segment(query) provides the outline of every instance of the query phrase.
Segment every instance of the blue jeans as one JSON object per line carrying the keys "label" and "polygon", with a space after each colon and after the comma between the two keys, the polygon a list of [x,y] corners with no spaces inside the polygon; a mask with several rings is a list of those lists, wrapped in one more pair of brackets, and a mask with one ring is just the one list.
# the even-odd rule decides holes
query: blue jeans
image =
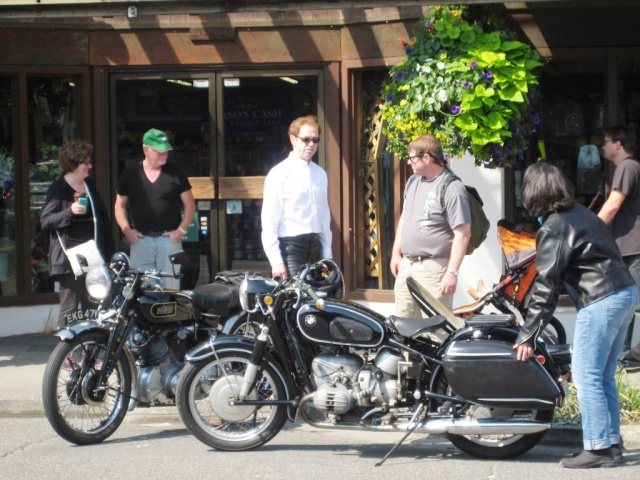
{"label": "blue jeans", "polygon": [[[173,267],[169,259],[169,255],[178,251],[182,250],[182,242],[176,243],[171,242],[168,236],[159,236],[157,237],[145,236],[132,245],[130,249],[132,267],[141,270],[157,270],[169,273],[173,272]],[[176,290],[180,290],[180,279],[162,277],[161,284],[164,288]],[[176,274],[180,271],[180,266],[176,264]]]}
{"label": "blue jeans", "polygon": [[[629,270],[640,293],[640,255],[624,256],[623,259]],[[635,318],[633,318],[628,327],[622,349],[619,355],[619,360],[621,361],[625,360],[632,347],[632,341],[634,328]]]}
{"label": "blue jeans", "polygon": [[638,299],[638,290],[634,287],[628,287],[581,309],[577,315],[573,346],[572,366],[573,378],[577,391],[579,405],[582,417],[583,441],[585,450],[595,450],[608,448],[613,444],[621,444],[619,399],[615,379],[618,358],[629,323],[633,317]]}

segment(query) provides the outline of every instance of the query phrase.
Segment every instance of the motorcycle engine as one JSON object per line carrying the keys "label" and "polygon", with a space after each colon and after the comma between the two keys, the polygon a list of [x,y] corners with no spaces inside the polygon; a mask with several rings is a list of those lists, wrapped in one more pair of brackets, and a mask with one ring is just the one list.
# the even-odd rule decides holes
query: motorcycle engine
{"label": "motorcycle engine", "polygon": [[150,405],[174,405],[177,384],[183,364],[173,359],[170,353],[170,347],[166,338],[161,335],[147,335],[146,332],[138,331],[133,336],[128,345],[137,358],[138,394],[138,400],[141,404]]}
{"label": "motorcycle engine", "polygon": [[315,357],[312,363],[312,370],[317,388],[313,398],[314,405],[317,409],[328,413],[343,414],[351,410],[354,406],[386,405],[393,406],[400,397],[397,380],[398,364],[403,359],[398,353],[387,350],[381,350],[377,355],[373,363],[365,363],[363,358],[355,354],[322,354]]}

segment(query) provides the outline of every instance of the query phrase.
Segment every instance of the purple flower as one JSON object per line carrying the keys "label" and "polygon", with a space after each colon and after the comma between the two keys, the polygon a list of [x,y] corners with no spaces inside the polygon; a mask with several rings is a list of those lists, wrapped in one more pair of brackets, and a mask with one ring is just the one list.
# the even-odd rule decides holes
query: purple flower
{"label": "purple flower", "polygon": [[425,26],[426,26],[427,29],[432,27],[432,23],[431,22],[427,22]]}
{"label": "purple flower", "polygon": [[406,141],[407,137],[406,138],[406,134],[402,134],[402,140],[405,141]]}
{"label": "purple flower", "polygon": [[396,78],[400,80],[401,80],[403,76],[403,72],[402,71],[398,71],[396,75]]}
{"label": "purple flower", "polygon": [[464,83],[463,88],[469,90],[467,89],[471,89],[471,85],[468,81]]}
{"label": "purple flower", "polygon": [[450,110],[452,114],[456,115],[460,113],[461,110],[459,106],[457,105],[453,105]]}
{"label": "purple flower", "polygon": [[485,78],[490,79],[494,76],[493,75],[491,71],[486,71],[484,74]]}
{"label": "purple flower", "polygon": [[475,60],[470,63],[470,67],[471,69],[475,69],[477,65],[477,63]]}
{"label": "purple flower", "polygon": [[387,98],[387,102],[393,102],[394,100],[394,99],[393,95],[388,95]]}
{"label": "purple flower", "polygon": [[409,47],[408,46],[405,50],[406,55],[409,56],[412,54],[412,49]]}
{"label": "purple flower", "polygon": [[541,121],[539,113],[535,113],[533,119],[534,125],[540,125]]}

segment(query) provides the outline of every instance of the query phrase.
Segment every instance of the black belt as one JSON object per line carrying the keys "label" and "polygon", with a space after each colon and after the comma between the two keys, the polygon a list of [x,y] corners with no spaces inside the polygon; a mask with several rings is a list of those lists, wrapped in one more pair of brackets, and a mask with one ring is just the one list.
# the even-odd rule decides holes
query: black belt
{"label": "black belt", "polygon": [[314,241],[318,239],[319,239],[319,234],[315,233],[309,233],[307,234],[303,234],[295,236],[285,237],[279,237],[279,240],[286,242],[297,241]]}
{"label": "black belt", "polygon": [[419,263],[425,260],[433,258],[434,257],[428,256],[416,256],[404,255],[404,258],[408,259],[410,262],[415,263]]}
{"label": "black belt", "polygon": [[143,236],[154,237],[159,237],[165,235],[166,232],[148,231],[150,232],[140,232]]}

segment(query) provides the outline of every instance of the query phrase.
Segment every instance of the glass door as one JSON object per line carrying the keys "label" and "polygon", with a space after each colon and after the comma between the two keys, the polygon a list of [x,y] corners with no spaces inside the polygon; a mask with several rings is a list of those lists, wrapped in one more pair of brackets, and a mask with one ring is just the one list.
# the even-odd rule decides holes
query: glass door
{"label": "glass door", "polygon": [[[210,282],[215,272],[212,262],[209,222],[212,208],[213,188],[199,188],[203,184],[212,185],[211,173],[209,83],[209,74],[166,73],[161,76],[116,76],[112,83],[112,92],[115,115],[112,121],[112,127],[116,134],[112,136],[112,148],[118,158],[112,163],[112,191],[115,198],[118,177],[125,167],[143,161],[142,138],[147,130],[154,128],[164,131],[168,136],[173,147],[168,160],[178,164],[184,169],[193,187],[197,210],[196,216],[183,241],[183,248],[189,257],[189,263],[182,266],[182,289],[191,289]],[[120,249],[128,252],[129,246],[120,231],[114,225],[116,237],[120,239]]]}
{"label": "glass door", "polygon": [[[297,117],[310,114],[319,116],[320,126],[323,122],[321,100],[322,70],[304,71],[235,72],[225,72],[217,78],[218,117],[224,121],[218,123],[219,152],[218,175],[220,266],[228,270],[270,272],[270,267],[263,250],[261,240],[261,212],[264,178],[272,167],[287,157],[291,149],[288,133],[289,124]],[[323,145],[321,141],[317,157],[314,161],[324,158]]]}

